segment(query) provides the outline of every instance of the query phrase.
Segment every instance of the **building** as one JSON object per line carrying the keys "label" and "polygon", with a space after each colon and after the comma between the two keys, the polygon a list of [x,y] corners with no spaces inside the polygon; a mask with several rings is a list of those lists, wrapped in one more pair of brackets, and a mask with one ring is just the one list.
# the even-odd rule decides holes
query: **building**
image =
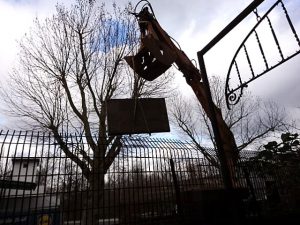
{"label": "building", "polygon": [[12,165],[12,169],[8,178],[4,180],[0,180],[0,224],[8,225],[13,224],[23,225],[28,224],[39,224],[56,225],[60,224],[60,212],[59,208],[60,204],[60,200],[58,196],[49,194],[46,191],[46,185],[39,183],[38,169],[40,164],[40,158],[22,157],[16,157],[11,159]]}

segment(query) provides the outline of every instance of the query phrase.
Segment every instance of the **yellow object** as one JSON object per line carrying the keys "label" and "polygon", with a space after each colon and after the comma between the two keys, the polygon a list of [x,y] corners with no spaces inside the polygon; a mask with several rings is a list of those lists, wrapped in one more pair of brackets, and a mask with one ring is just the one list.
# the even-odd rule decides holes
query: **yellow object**
{"label": "yellow object", "polygon": [[51,216],[50,216],[46,214],[44,215],[43,215],[39,217],[37,225],[52,225],[52,220]]}

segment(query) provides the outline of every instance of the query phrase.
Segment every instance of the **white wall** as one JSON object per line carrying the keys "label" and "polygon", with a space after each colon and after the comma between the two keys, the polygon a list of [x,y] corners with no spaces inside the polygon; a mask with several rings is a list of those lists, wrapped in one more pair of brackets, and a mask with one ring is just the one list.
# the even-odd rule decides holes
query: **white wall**
{"label": "white wall", "polygon": [[[38,180],[37,173],[37,169],[39,164],[37,160],[24,158],[24,160],[13,160],[12,180],[15,181],[37,183],[37,178]],[[6,189],[5,192],[5,196],[11,196],[9,197],[19,196],[23,196],[25,197],[44,193],[45,191],[45,186],[43,185],[39,185],[33,190],[26,190]]]}

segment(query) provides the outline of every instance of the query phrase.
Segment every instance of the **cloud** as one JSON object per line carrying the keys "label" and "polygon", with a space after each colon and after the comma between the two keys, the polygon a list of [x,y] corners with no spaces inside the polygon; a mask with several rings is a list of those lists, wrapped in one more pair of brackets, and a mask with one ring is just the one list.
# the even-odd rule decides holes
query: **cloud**
{"label": "cloud", "polygon": [[[226,78],[228,68],[235,53],[240,44],[254,25],[256,24],[256,18],[252,15],[247,18],[223,39],[212,49],[205,55],[205,60],[208,73],[209,76],[216,75]],[[200,22],[195,19],[190,22],[185,28],[180,36],[179,41],[181,45],[191,58],[196,58],[196,52],[200,50],[238,14],[247,5],[245,2],[243,8],[240,4],[240,10],[231,11],[225,6],[220,5],[219,7],[228,12],[223,15],[217,11],[213,11],[217,16],[214,20],[210,20],[209,23],[197,30]],[[281,93],[285,92],[291,94],[291,91],[283,87],[289,87],[293,85],[295,80],[300,80],[296,76],[299,70],[299,57],[295,57],[295,59],[282,65],[277,69],[268,73],[264,76],[274,77],[271,83],[265,83],[265,79],[261,78],[252,83],[261,83],[261,85],[255,85],[253,91],[264,97],[269,97],[276,96],[276,89]],[[271,18],[285,56],[289,55],[299,49],[283,13],[280,5],[273,13]],[[263,27],[259,35],[264,42],[263,47],[268,49],[268,60],[273,62],[273,64],[280,60],[280,57],[268,26]],[[294,25],[300,35],[300,22],[299,9],[299,1],[284,1]],[[255,59],[255,68],[261,62],[258,62],[258,50],[254,48],[254,42],[248,46],[252,59]],[[258,10],[261,17],[275,1],[266,1]],[[268,88],[269,94],[265,89],[265,84],[269,87],[272,82],[275,87],[278,82],[281,85],[282,91],[272,87]],[[292,74],[286,77],[283,83],[282,78],[276,75],[283,72]],[[294,100],[300,96],[294,90]],[[232,2],[227,4],[232,8]],[[274,78],[278,77],[278,81]]]}
{"label": "cloud", "polygon": [[16,40],[20,38],[26,31],[28,25],[33,18],[30,12],[21,10],[17,7],[2,1],[0,1],[1,14],[0,15],[0,26],[2,30],[0,45],[1,52],[0,57],[0,75],[3,79],[4,74],[8,72],[8,67],[13,63],[13,59],[15,58],[17,50]]}
{"label": "cloud", "polygon": [[[188,27],[191,21],[195,21],[195,32],[199,32],[209,25],[212,21],[217,20],[225,20],[236,13],[245,6],[247,6],[247,2],[252,2],[250,1],[243,1],[229,0],[225,1],[213,0],[209,1],[203,0],[177,1],[171,0],[166,0],[162,1],[156,0],[151,1],[152,5],[155,10],[156,16],[162,25],[167,27],[174,35],[180,35],[180,33]],[[234,3],[235,7],[231,7]]]}
{"label": "cloud", "polygon": [[[262,97],[267,98],[274,98],[280,101],[284,105],[288,105],[295,104],[295,100],[299,98],[300,93],[294,83],[299,83],[300,79],[299,74],[300,69],[299,62],[300,58],[299,55],[281,65],[277,68],[267,73],[248,85],[254,93]],[[270,15],[270,19],[274,30],[278,39],[284,58],[286,58],[297,51],[300,51],[300,47],[286,19],[286,16],[280,4]],[[260,38],[269,66],[270,67],[275,65],[282,60],[277,45],[273,36],[269,25],[267,21],[264,21],[257,31]],[[253,36],[253,43],[249,46],[248,44],[250,59],[252,59],[254,71],[256,72],[265,70],[265,66],[259,50],[258,51],[257,42]],[[298,14],[298,11],[293,10],[296,4],[287,1],[286,7],[293,22],[293,25],[298,33],[300,33],[300,20],[295,17],[294,13]],[[244,67],[248,69],[248,78],[241,74],[242,80],[247,80],[252,76],[247,65]],[[259,63],[261,64],[261,69],[257,68]],[[254,51],[254,47],[257,47],[256,51]]]}
{"label": "cloud", "polygon": [[0,76],[2,80],[7,74],[11,69],[14,63],[17,56],[18,50],[18,42],[26,32],[28,32],[32,24],[35,17],[43,18],[51,14],[55,7],[55,1],[27,0],[18,0],[12,1],[4,0],[0,0],[0,6],[1,10],[0,17],[0,26],[2,31],[0,38],[0,47],[1,51],[0,56]]}
{"label": "cloud", "polygon": [[[196,53],[200,50],[247,6],[253,1],[251,0],[228,0],[224,1],[220,0],[191,0],[187,1],[177,0],[150,0],[158,20],[163,28],[174,38],[179,42],[182,48],[190,58],[196,59]],[[2,31],[0,38],[0,78],[3,79],[13,66],[18,52],[18,47],[17,42],[29,29],[32,25],[35,17],[44,18],[55,12],[56,0],[0,0],[0,26]],[[299,56],[255,82],[251,89],[260,95],[265,96],[273,96],[277,95],[284,96],[281,101],[288,99],[295,101],[300,95],[300,89],[296,87],[300,80],[299,72],[300,58]],[[255,18],[253,15],[246,19],[238,26],[210,51],[205,55],[205,60],[209,76],[217,75],[225,77],[232,57],[241,42],[256,22]],[[284,0],[285,4],[297,30],[300,36],[300,0]],[[287,44],[287,48],[291,47],[285,36],[287,27],[278,16],[277,22],[282,37],[283,43]],[[265,0],[257,11],[262,15],[274,2],[274,0]],[[120,0],[116,3],[122,7],[126,4],[127,0]],[[59,2],[68,5],[72,4],[74,1],[69,0],[67,1],[59,0]],[[111,0],[105,0],[107,6],[111,5]],[[273,88],[268,88],[269,94],[266,90],[265,85]],[[139,1],[132,1],[134,5]],[[185,83],[183,79],[178,82]],[[276,87],[281,88],[281,91],[275,88]],[[183,77],[180,73],[178,76]],[[293,51],[294,47],[290,49]]]}

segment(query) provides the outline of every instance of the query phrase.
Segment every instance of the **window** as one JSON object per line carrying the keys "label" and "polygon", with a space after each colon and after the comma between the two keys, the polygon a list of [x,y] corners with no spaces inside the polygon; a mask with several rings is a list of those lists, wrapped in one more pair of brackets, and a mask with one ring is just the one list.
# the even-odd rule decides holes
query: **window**
{"label": "window", "polygon": [[23,168],[27,168],[28,167],[28,163],[23,163]]}

